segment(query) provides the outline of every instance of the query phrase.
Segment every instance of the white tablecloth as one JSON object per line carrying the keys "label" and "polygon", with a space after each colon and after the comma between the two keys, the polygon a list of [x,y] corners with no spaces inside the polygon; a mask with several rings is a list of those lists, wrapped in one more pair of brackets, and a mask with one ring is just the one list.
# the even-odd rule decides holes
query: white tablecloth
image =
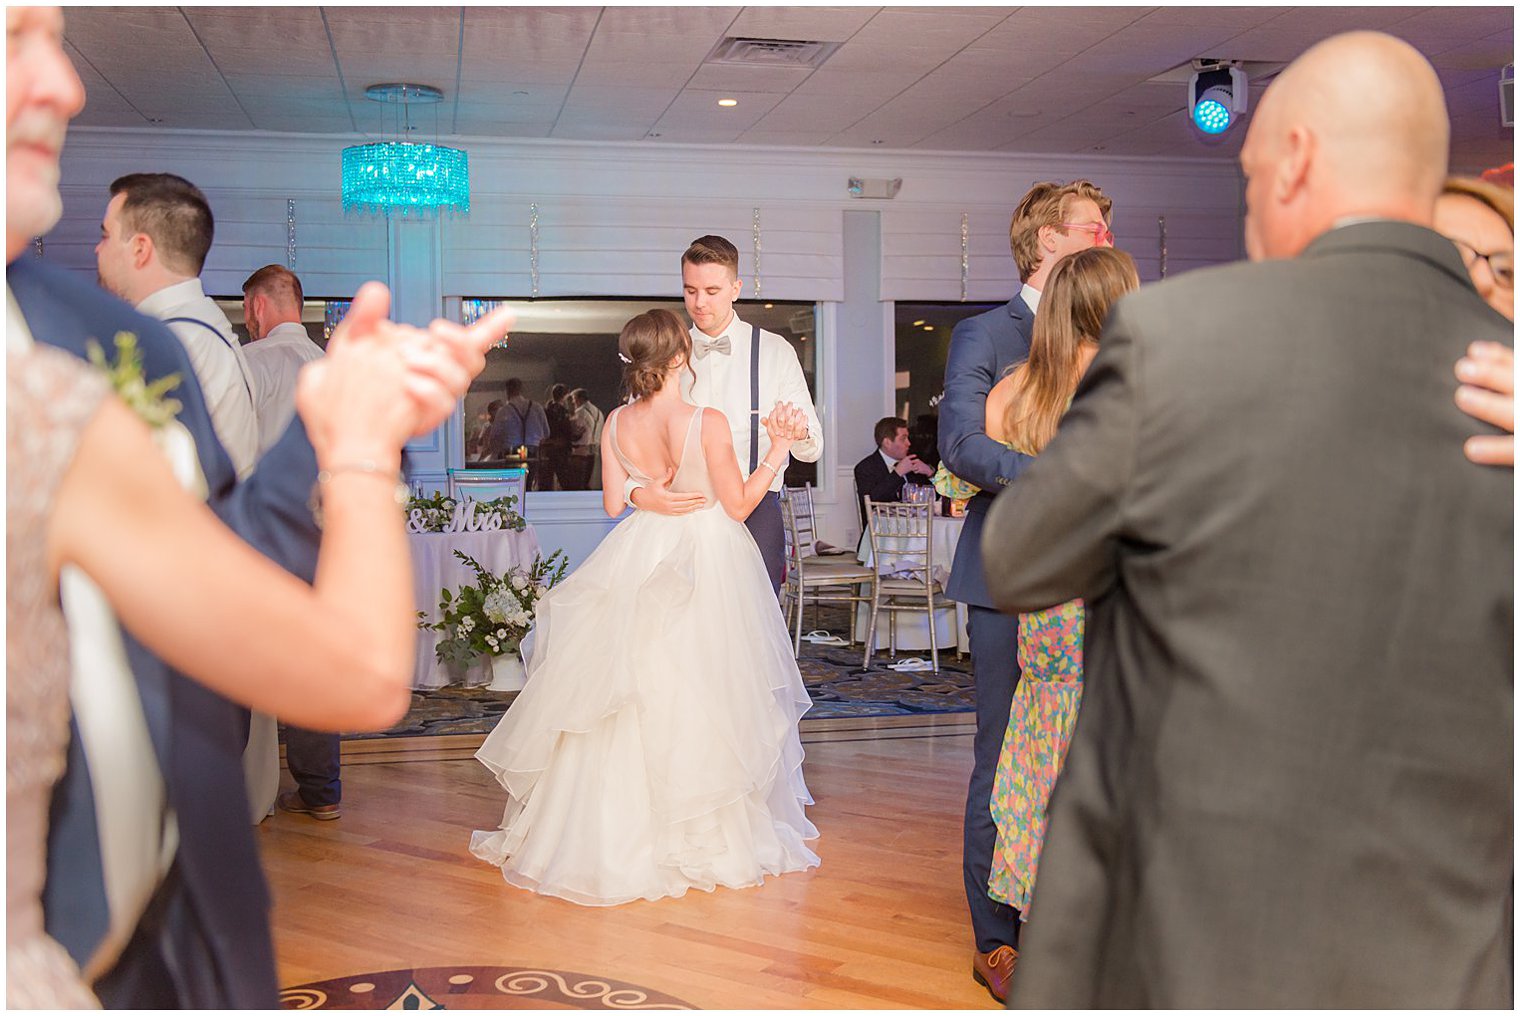
{"label": "white tablecloth", "polygon": [[[530,524],[521,532],[506,530],[453,533],[423,533],[408,535],[413,561],[415,602],[418,610],[425,613],[429,621],[436,622],[440,617],[438,609],[441,588],[454,589],[475,581],[474,572],[452,554],[456,549],[472,557],[486,569],[498,575],[513,567],[529,568],[540,549],[534,529]],[[457,678],[435,659],[435,649],[440,633],[419,629],[418,633],[413,687],[422,689],[442,687]],[[464,683],[485,683],[490,681],[490,667],[473,667]]]}
{"label": "white tablecloth", "polygon": [[[943,586],[947,581],[964,524],[964,517],[942,517],[932,516],[932,566],[935,579]],[[966,631],[966,611],[964,605],[953,604],[954,610],[947,608],[936,613],[936,641],[940,649],[970,646]],[[926,615],[901,612],[897,614],[897,649],[928,650],[930,645]],[[884,610],[878,616],[875,649],[885,649],[889,647],[890,614]],[[869,623],[870,610],[868,603],[857,607],[855,639],[864,641]],[[869,533],[864,536],[857,555],[862,564],[871,565],[873,560]],[[889,569],[892,563],[890,558],[885,564]]]}

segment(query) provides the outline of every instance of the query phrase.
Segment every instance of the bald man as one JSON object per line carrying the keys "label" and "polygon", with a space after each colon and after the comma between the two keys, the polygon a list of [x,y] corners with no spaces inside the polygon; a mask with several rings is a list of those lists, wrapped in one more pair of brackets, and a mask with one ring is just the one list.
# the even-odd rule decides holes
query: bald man
{"label": "bald man", "polygon": [[1511,1003],[1507,907],[1512,855],[1512,472],[1470,462],[1462,447],[1476,425],[1452,399],[1452,366],[1474,339],[1511,345],[1508,325],[1476,295],[1457,250],[1428,227],[1446,166],[1448,126],[1438,77],[1418,52],[1389,36],[1364,33],[1333,37],[1303,54],[1264,94],[1239,157],[1246,177],[1246,240],[1252,263],[1202,270],[1141,290],[1118,303],[1057,440],[997,499],[988,516],[984,548],[989,589],[1000,608],[1021,612],[1081,597],[1088,603],[1084,705],[1056,792],[1010,1000],[1016,1007],[1508,1007]]}

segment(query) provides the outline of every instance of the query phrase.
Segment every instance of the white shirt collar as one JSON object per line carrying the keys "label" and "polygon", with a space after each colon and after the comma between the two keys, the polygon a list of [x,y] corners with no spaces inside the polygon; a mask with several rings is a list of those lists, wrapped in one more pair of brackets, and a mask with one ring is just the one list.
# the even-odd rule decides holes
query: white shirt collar
{"label": "white shirt collar", "polygon": [[7,309],[6,316],[7,320],[6,337],[7,351],[20,352],[32,347],[34,343],[30,330],[7,283],[6,289]]}
{"label": "white shirt collar", "polygon": [[1351,215],[1335,219],[1328,229],[1333,230],[1349,226],[1375,222],[1387,222],[1396,221],[1385,216],[1369,215]]}
{"label": "white shirt collar", "polygon": [[198,299],[204,299],[205,295],[199,278],[191,278],[181,282],[169,285],[151,294],[138,303],[136,308],[139,312],[151,317],[159,317],[170,308],[184,305]]}
{"label": "white shirt collar", "polygon": [[310,339],[303,325],[293,322],[283,322],[271,328],[259,342],[267,342],[273,340],[296,341]]}
{"label": "white shirt collar", "polygon": [[1033,312],[1037,313],[1039,304],[1041,297],[1041,291],[1025,283],[1019,291],[1018,295],[1029,308]]}
{"label": "white shirt collar", "polygon": [[901,460],[891,458],[879,446],[878,453],[886,464],[889,470],[895,469],[896,463]]}

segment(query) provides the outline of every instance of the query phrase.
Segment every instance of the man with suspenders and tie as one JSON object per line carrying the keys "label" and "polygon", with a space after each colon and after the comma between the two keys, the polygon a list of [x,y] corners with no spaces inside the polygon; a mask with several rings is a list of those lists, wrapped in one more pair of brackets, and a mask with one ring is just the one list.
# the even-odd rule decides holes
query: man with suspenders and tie
{"label": "man with suspenders and tie", "polygon": [[[682,377],[683,396],[695,405],[720,409],[728,419],[741,468],[746,477],[763,465],[770,441],[762,425],[763,417],[782,404],[801,409],[807,420],[806,432],[797,434],[790,454],[801,461],[816,462],[822,453],[822,429],[797,354],[782,337],[741,321],[732,307],[743,286],[738,274],[738,253],[733,244],[721,236],[709,235],[695,239],[681,259],[685,305],[692,322],[692,369]],[[773,476],[769,492],[745,522],[757,542],[774,589],[779,589],[785,570],[784,534],[779,499],[785,469]],[[628,500],[634,507],[664,514],[680,514],[700,507],[701,498],[671,493],[662,486],[644,487],[629,480]]]}
{"label": "man with suspenders and tie", "polygon": [[[227,317],[203,291],[199,277],[212,242],[214,225],[208,202],[200,190],[182,178],[168,173],[137,173],[114,180],[96,251],[99,279],[103,287],[132,304],[143,314],[163,320],[185,347],[203,391],[218,439],[226,450],[240,479],[251,471],[259,453],[259,441],[252,376]],[[105,348],[107,356],[114,359],[115,349]],[[111,337],[102,337],[108,348]]]}

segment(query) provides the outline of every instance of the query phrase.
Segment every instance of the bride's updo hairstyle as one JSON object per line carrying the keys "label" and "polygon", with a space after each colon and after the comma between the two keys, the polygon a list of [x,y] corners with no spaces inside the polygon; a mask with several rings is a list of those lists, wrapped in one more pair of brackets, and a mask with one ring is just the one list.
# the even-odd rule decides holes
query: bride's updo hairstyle
{"label": "bride's updo hairstyle", "polygon": [[619,338],[619,355],[624,364],[622,381],[627,397],[631,400],[647,397],[661,390],[672,361],[679,357],[685,369],[690,370],[691,344],[689,334],[678,315],[666,309],[654,309],[634,317],[624,325]]}

